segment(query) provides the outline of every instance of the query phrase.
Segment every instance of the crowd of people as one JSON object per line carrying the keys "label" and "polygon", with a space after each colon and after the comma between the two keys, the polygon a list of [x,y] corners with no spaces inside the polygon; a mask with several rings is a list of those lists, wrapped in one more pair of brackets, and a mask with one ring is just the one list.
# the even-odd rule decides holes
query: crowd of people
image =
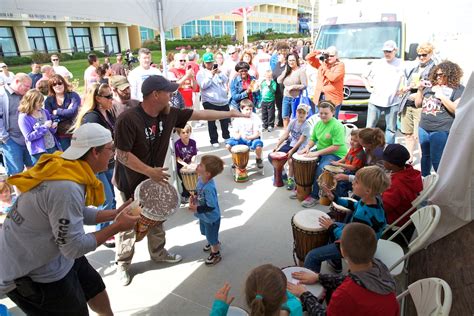
{"label": "crowd of people", "polygon": [[[245,145],[256,152],[256,168],[264,168],[264,134],[279,128],[279,140],[271,151],[286,153],[288,168],[283,173],[290,199],[297,199],[293,154],[317,161],[311,192],[300,201],[304,208],[313,208],[323,196],[351,211],[342,223],[323,217],[320,223],[329,233],[329,244],[310,250],[303,263],[313,273],[294,273],[301,285],[288,285],[281,270],[271,265],[256,267],[247,278],[245,294],[252,315],[301,315],[304,308],[311,315],[345,315],[356,308],[359,315],[399,314],[395,295],[395,283],[384,264],[374,258],[377,242],[387,224],[396,220],[406,211],[423,187],[421,178],[437,170],[463,88],[460,82],[462,69],[448,60],[437,64],[432,60],[433,46],[427,42],[418,47],[418,64],[408,69],[396,56],[397,44],[389,39],[381,48],[385,57],[374,62],[363,78],[370,94],[367,127],[349,132],[337,117],[343,101],[344,63],[339,59],[336,46],[313,52],[300,40],[294,43],[282,41],[245,47],[208,48],[202,57],[196,51],[169,53],[167,67],[153,63],[150,49],[140,48],[137,55],[138,65],[131,70],[119,53],[114,64],[90,54],[84,74],[85,93],[81,97],[70,82],[73,76],[54,53],[48,66],[33,62],[31,73],[11,73],[3,62],[0,83],[0,146],[8,181],[2,180],[2,210],[9,213],[0,231],[0,290],[28,314],[87,315],[87,305],[98,314],[111,315],[112,311],[104,283],[84,256],[102,244],[116,248],[117,276],[124,287],[131,282],[129,269],[134,253],[136,216],[130,211],[135,189],[142,181],[168,182],[171,172],[164,166],[171,138],[178,171],[193,164],[199,177],[195,198],[182,184],[181,201],[199,220],[201,233],[208,240],[203,250],[210,253],[204,262],[211,267],[221,261],[219,233],[221,213],[214,178],[223,171],[223,160],[210,154],[197,158],[199,148],[191,137],[192,130],[207,121],[209,141],[214,148],[221,147],[216,120],[220,122],[221,136],[228,150],[237,145]],[[148,248],[152,261],[178,263],[183,257],[165,250],[166,234],[161,220],[147,232]],[[230,284],[225,284],[217,293],[211,315],[225,315],[233,299],[229,296]],[[338,166],[344,171],[336,176],[337,186],[333,191],[318,181],[326,166]],[[328,292],[326,307],[302,285],[320,282]],[[342,257],[349,263],[350,274],[319,275],[322,262],[327,261],[337,273],[342,271]],[[412,167],[417,141],[421,144],[421,173]],[[395,143],[398,116],[407,147]],[[376,128],[381,113],[385,113],[386,131]],[[97,224],[97,232],[85,234],[83,224]],[[116,190],[124,203],[117,208]],[[356,304],[354,297],[362,299],[368,304]],[[357,200],[343,199],[350,196]]]}

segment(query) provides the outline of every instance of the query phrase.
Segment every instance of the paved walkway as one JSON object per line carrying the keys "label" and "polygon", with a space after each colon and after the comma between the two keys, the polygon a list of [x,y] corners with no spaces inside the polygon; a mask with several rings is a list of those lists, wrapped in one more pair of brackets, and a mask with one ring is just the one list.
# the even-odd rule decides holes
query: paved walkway
{"label": "paved walkway", "polygon": [[[222,261],[215,266],[210,267],[203,264],[207,254],[201,250],[206,243],[204,236],[200,236],[198,223],[192,214],[184,208],[180,209],[165,224],[167,235],[167,249],[183,256],[183,261],[177,265],[153,263],[148,256],[146,239],[137,244],[135,256],[130,271],[133,278],[129,286],[123,287],[116,280],[114,261],[114,250],[101,246],[94,252],[87,256],[91,263],[103,277],[107,287],[113,309],[116,315],[209,315],[215,291],[227,280],[232,284],[231,294],[237,297],[232,305],[246,307],[243,291],[243,285],[249,271],[260,264],[269,263],[282,267],[293,265],[292,252],[292,234],[290,222],[293,214],[302,209],[298,202],[288,198],[289,191],[284,188],[277,188],[272,186],[273,167],[265,160],[264,176],[255,169],[255,155],[251,154],[250,163],[250,181],[243,183],[235,183],[231,177],[231,157],[222,145],[217,150],[209,145],[207,127],[195,129],[192,136],[197,142],[201,153],[213,153],[223,158],[226,164],[224,172],[216,178],[222,216],[220,238],[222,245]],[[264,158],[275,145],[282,130],[278,129],[264,135]],[[9,299],[0,299],[0,303],[10,306],[12,315],[24,315]]]}

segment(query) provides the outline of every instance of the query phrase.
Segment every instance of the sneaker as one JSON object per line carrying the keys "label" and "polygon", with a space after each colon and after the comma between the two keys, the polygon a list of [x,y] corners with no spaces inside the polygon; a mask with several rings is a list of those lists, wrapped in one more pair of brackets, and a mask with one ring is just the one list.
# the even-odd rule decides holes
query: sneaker
{"label": "sneaker", "polygon": [[289,198],[292,199],[297,199],[297,194],[296,190],[294,190],[290,193]]}
{"label": "sneaker", "polygon": [[211,253],[207,259],[206,258],[205,264],[208,265],[214,265],[221,261],[222,258],[220,252],[214,253],[211,252]]}
{"label": "sneaker", "polygon": [[181,196],[181,204],[187,204],[189,201],[189,197]]}
{"label": "sneaker", "polygon": [[212,147],[217,148],[221,147],[220,146],[219,143],[214,143],[213,142]]}
{"label": "sneaker", "polygon": [[206,244],[203,248],[204,253],[205,252],[209,252],[211,249],[211,245],[210,244]]}
{"label": "sneaker", "polygon": [[104,244],[105,247],[110,248],[114,248],[115,246],[115,240],[114,236],[113,236],[106,240],[106,242]]}
{"label": "sneaker", "polygon": [[306,208],[310,208],[316,205],[316,204],[320,201],[310,196],[308,196],[305,200],[301,202],[301,206],[305,207]]}
{"label": "sneaker", "polygon": [[333,269],[335,273],[342,273],[342,267],[333,260],[331,259],[329,260],[327,260],[327,264]]}
{"label": "sneaker", "polygon": [[263,166],[263,162],[262,159],[257,158],[256,161],[257,166],[260,170],[261,169],[265,166]]}
{"label": "sneaker", "polygon": [[179,254],[168,253],[163,259],[155,260],[158,262],[175,263],[181,262],[182,258]]}
{"label": "sneaker", "polygon": [[267,130],[269,131],[267,132],[272,132],[273,131],[273,127],[269,126]]}
{"label": "sneaker", "polygon": [[124,266],[120,265],[118,266],[117,267],[117,271],[116,269],[117,277],[119,282],[122,286],[126,286],[130,284],[131,280],[131,278],[127,268]]}
{"label": "sneaker", "polygon": [[287,190],[294,190],[295,188],[295,182],[293,178],[289,177],[287,181]]}

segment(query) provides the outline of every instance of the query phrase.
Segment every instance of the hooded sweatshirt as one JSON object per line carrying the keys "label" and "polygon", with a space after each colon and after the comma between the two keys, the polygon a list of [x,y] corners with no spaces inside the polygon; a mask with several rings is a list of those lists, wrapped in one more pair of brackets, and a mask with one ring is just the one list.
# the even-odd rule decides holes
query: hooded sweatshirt
{"label": "hooded sweatshirt", "polygon": [[301,295],[301,299],[304,307],[310,316],[328,315],[375,316],[381,315],[386,316],[399,316],[399,306],[395,294],[396,288],[396,284],[387,267],[378,259],[374,258],[372,268],[366,271],[361,271],[347,274],[340,286],[331,275],[320,274],[320,283],[326,288],[329,284],[336,287],[326,310],[324,308],[310,292],[306,292]]}
{"label": "hooded sweatshirt", "polygon": [[[391,185],[382,195],[383,205],[388,223],[390,224],[396,220],[412,206],[411,202],[416,198],[423,189],[422,177],[420,171],[416,170],[410,165],[406,165],[405,169],[391,174]],[[407,215],[398,223],[398,227],[402,225],[409,219],[409,215]]]}

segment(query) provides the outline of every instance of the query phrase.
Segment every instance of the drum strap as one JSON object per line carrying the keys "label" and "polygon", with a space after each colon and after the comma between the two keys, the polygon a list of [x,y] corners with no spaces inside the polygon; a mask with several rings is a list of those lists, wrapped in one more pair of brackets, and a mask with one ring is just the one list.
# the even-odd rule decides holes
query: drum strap
{"label": "drum strap", "polygon": [[[155,155],[157,155],[156,151],[155,153],[155,148],[159,148],[160,147],[161,139],[161,135],[162,129],[160,125],[161,121],[160,120],[158,115],[155,119],[156,127],[155,136],[152,140],[150,136],[148,139],[151,155],[150,153],[150,157],[149,166],[153,167],[157,167],[155,165]],[[135,108],[135,109],[142,119],[146,128],[150,127],[149,126],[148,116],[143,109],[141,103]],[[155,146],[157,141],[158,138],[158,146]]]}

